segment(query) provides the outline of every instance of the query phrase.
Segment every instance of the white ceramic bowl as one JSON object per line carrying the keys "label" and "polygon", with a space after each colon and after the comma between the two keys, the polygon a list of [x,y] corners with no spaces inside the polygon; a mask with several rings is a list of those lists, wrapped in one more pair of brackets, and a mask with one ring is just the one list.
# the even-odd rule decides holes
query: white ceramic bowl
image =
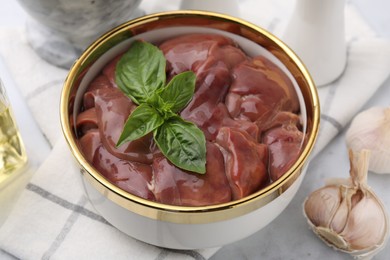
{"label": "white ceramic bowl", "polygon": [[[247,22],[224,15],[200,11],[176,11],[149,15],[126,23],[105,34],[87,49],[71,68],[63,89],[61,100],[61,123],[65,137],[76,160],[80,165],[82,182],[88,198],[97,211],[109,222],[123,232],[139,240],[162,247],[178,249],[191,249],[221,246],[244,238],[263,228],[281,213],[295,195],[303,179],[306,165],[317,136],[320,116],[318,96],[311,77],[299,59],[285,44],[268,32]],[[85,159],[77,144],[75,132],[70,123],[80,109],[82,96],[88,84],[109,60],[129,47],[132,41],[138,38],[153,42],[190,32],[211,32],[226,35],[233,39],[250,55],[261,54],[265,55],[285,71],[294,82],[301,104],[301,113],[304,120],[304,131],[307,136],[307,141],[299,158],[289,170],[279,179],[263,189],[245,198],[227,203],[200,207],[189,207],[166,205],[146,200],[125,192],[109,182]]]}

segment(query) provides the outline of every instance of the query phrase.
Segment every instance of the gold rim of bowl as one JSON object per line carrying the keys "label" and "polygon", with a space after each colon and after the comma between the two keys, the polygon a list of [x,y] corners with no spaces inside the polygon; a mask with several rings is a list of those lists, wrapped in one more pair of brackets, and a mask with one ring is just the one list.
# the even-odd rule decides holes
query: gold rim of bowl
{"label": "gold rim of bowl", "polygon": [[[104,196],[124,208],[142,216],[157,220],[182,224],[199,224],[226,220],[241,216],[257,209],[271,202],[283,194],[294,182],[300,176],[318,135],[320,116],[319,100],[316,88],[310,75],[300,59],[279,39],[264,29],[240,19],[226,15],[202,11],[174,11],[152,14],[129,21],[113,29],[99,38],[88,48],[84,52],[71,68],[62,91],[60,109],[61,124],[64,136],[76,161],[80,164],[83,177]],[[71,96],[76,92],[79,82],[92,63],[96,60],[107,50],[121,41],[151,30],[177,26],[198,26],[217,29],[233,33],[248,39],[262,46],[274,55],[287,67],[298,83],[305,101],[307,113],[307,142],[299,158],[289,170],[281,178],[255,193],[242,199],[222,204],[197,207],[189,207],[168,205],[146,200],[131,194],[113,185],[88,163],[79,148],[70,121],[70,116],[73,106]]]}

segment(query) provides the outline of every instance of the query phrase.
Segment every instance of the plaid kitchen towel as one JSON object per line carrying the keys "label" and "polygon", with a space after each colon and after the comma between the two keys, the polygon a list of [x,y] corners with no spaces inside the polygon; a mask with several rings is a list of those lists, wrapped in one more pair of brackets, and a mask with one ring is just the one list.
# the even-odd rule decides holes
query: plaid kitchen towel
{"label": "plaid kitchen towel", "polygon": [[[58,108],[60,93],[67,71],[48,64],[39,58],[28,45],[23,30],[15,28],[0,31],[0,53],[12,74],[40,128],[53,148],[50,155],[35,174],[24,190],[6,222],[0,228],[0,259],[11,259],[176,259],[207,259],[216,252],[219,248],[179,251],[163,249],[137,241],[125,235],[113,227],[93,209],[82,192],[78,172],[71,163],[72,159],[61,135]],[[319,152],[333,137],[343,129],[364,104],[377,90],[389,75],[390,61],[390,43],[382,39],[378,39],[351,4],[347,4],[346,17],[348,52],[348,63],[343,75],[335,82],[319,89],[322,113],[321,129],[315,153]],[[287,1],[241,0],[240,5],[242,17],[264,27],[277,35],[281,36],[292,7]],[[178,8],[179,1],[143,1],[142,6],[148,13]],[[263,11],[264,17],[258,14]],[[262,8],[252,8],[257,5]]]}

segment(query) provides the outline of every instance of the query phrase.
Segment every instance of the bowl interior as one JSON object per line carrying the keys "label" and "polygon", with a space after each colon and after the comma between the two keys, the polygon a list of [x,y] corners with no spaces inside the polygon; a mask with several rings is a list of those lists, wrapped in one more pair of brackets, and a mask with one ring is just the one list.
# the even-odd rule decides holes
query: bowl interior
{"label": "bowl interior", "polygon": [[[73,109],[73,120],[75,120],[80,111],[83,95],[88,87],[89,83],[94,79],[107,63],[120,54],[126,51],[135,40],[144,40],[152,43],[156,45],[168,39],[181,35],[200,33],[206,33],[223,35],[232,39],[242,48],[247,55],[253,57],[261,55],[272,61],[275,64],[284,71],[292,82],[299,99],[303,132],[306,132],[307,122],[306,105],[301,91],[296,80],[284,64],[269,51],[263,47],[241,36],[228,32],[216,29],[192,26],[178,26],[174,27],[158,29],[142,33],[131,38],[127,39],[113,47],[106,52],[93,63],[81,81],[75,96],[75,101]],[[76,129],[73,130],[77,133]]]}
{"label": "bowl interior", "polygon": [[[293,182],[298,178],[313,146],[318,133],[319,117],[319,108],[317,92],[309,74],[304,66],[296,55],[276,37],[262,29],[238,19],[211,13],[192,11],[178,12],[151,15],[131,21],[118,27],[104,35],[88,48],[72,68],[65,83],[61,99],[61,122],[65,136],[73,153],[88,179],[93,182],[96,188],[113,200],[132,211],[141,212],[153,218],[157,215],[171,215],[170,220],[176,219],[181,213],[192,214],[196,216],[203,214],[211,214],[222,210],[226,212],[222,218],[233,217],[248,212],[273,200],[290,187]],[[192,207],[172,206],[149,201],[135,196],[120,189],[109,182],[103,177],[86,161],[78,147],[76,132],[71,123],[80,111],[82,96],[91,81],[111,59],[128,49],[134,40],[140,39],[157,44],[171,37],[191,33],[212,33],[224,35],[232,39],[250,56],[263,55],[282,69],[292,81],[298,96],[300,104],[303,131],[308,136],[300,156],[290,170],[279,179],[261,190],[243,199],[223,204],[200,207]]]}

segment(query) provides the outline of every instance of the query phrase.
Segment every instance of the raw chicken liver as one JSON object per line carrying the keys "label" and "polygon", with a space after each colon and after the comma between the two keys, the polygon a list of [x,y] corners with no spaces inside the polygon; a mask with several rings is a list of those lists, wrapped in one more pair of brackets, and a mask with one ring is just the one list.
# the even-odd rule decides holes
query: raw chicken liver
{"label": "raw chicken liver", "polygon": [[281,177],[298,158],[306,136],[301,131],[298,98],[291,81],[281,69],[264,57],[249,57],[230,39],[224,36],[213,34],[193,34],[179,36],[165,41],[159,47],[164,54],[167,61],[166,72],[168,81],[181,72],[192,70],[197,76],[194,96],[187,106],[179,113],[183,119],[193,122],[204,132],[206,139],[206,174],[202,175],[179,169],[166,159],[156,145],[151,134],[134,141],[115,147],[127,118],[137,106],[125,94],[118,89],[115,80],[116,65],[121,55],[116,57],[106,65],[90,84],[83,97],[83,105],[75,121],[80,147],[88,161],[108,180],[120,188],[139,197],[165,204],[184,206],[203,206],[219,204],[243,198],[260,190],[265,186]]}

